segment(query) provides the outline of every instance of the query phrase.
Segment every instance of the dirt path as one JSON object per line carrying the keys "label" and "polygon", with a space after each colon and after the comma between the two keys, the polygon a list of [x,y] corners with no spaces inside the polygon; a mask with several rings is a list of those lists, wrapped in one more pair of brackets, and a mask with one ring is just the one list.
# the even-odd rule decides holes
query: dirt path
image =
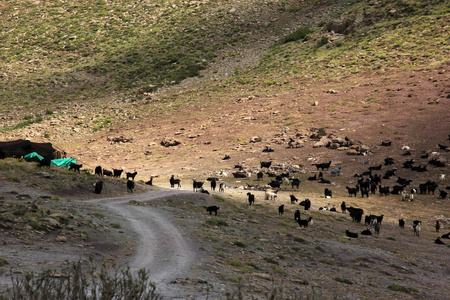
{"label": "dirt path", "polygon": [[190,270],[192,263],[196,258],[197,254],[193,247],[188,233],[184,232],[171,221],[172,214],[167,210],[159,208],[145,206],[124,205],[133,200],[141,202],[146,202],[162,198],[173,197],[177,198],[189,193],[185,191],[152,191],[140,194],[135,194],[122,197],[93,200],[89,200],[90,203],[97,203],[105,206],[113,210],[122,217],[121,224],[136,234],[137,248],[134,256],[128,259],[127,263],[132,270],[138,270],[143,268],[149,271],[150,280],[156,284],[158,290],[166,299],[183,298],[187,296],[187,292],[185,288],[181,289],[179,285],[170,283],[179,278],[187,278],[191,276]]}
{"label": "dirt path", "polygon": [[[46,269],[53,269],[57,270],[67,262],[76,260],[92,254],[101,259],[107,258],[106,254],[115,245],[118,238],[134,242],[125,244],[130,247],[118,251],[122,254],[107,259],[119,259],[115,262],[120,268],[128,266],[133,272],[143,268],[147,271],[151,282],[155,283],[158,293],[163,295],[164,299],[172,299],[192,297],[202,297],[206,295],[206,286],[210,284],[210,280],[203,280],[204,276],[209,276],[202,271],[202,258],[198,260],[198,255],[201,245],[195,241],[193,232],[183,229],[184,223],[174,222],[177,216],[184,217],[183,211],[176,208],[129,204],[133,200],[139,202],[149,202],[162,199],[183,200],[193,196],[192,192],[180,190],[154,190],[141,193],[136,193],[112,198],[90,199],[60,205],[75,205],[95,209],[99,208],[105,216],[109,215],[106,222],[116,222],[121,225],[121,230],[104,230],[99,240],[92,241],[87,243],[62,243],[54,242],[55,237],[44,240],[37,240],[27,245],[20,239],[7,238],[0,245],[0,257],[6,257],[14,270],[15,274],[32,272],[39,273]],[[11,280],[9,272],[0,270],[0,290],[11,286]]]}

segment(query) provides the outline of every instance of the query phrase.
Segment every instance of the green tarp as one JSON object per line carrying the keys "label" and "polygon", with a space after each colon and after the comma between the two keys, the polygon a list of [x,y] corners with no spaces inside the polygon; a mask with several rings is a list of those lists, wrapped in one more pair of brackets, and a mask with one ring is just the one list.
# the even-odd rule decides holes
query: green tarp
{"label": "green tarp", "polygon": [[42,156],[35,152],[31,152],[33,153],[30,153],[24,156],[24,159],[28,161],[34,161],[38,162],[42,160],[43,158]]}
{"label": "green tarp", "polygon": [[55,159],[51,160],[51,165],[62,167],[64,167],[69,168],[71,163],[75,163],[76,165],[76,162],[74,158],[68,158],[64,159]]}

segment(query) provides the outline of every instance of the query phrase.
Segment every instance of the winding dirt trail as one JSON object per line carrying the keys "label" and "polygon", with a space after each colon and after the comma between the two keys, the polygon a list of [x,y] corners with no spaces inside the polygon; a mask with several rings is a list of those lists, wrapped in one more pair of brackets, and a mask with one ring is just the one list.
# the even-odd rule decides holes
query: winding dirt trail
{"label": "winding dirt trail", "polygon": [[150,280],[156,284],[158,292],[163,295],[165,299],[185,298],[187,291],[180,289],[178,285],[169,283],[178,278],[184,278],[189,277],[189,271],[191,266],[197,255],[192,246],[192,243],[183,232],[183,231],[172,222],[170,213],[165,210],[156,207],[126,205],[130,200],[134,200],[142,202],[147,202],[161,198],[174,197],[181,197],[189,192],[180,190],[168,191],[162,190],[160,191],[151,191],[140,194],[135,194],[121,197],[92,200],[88,200],[89,203],[96,203],[105,206],[114,211],[124,219],[121,221],[129,224],[123,224],[130,230],[136,233],[137,247],[135,255],[129,259],[128,264],[132,270],[145,269],[149,271]]}

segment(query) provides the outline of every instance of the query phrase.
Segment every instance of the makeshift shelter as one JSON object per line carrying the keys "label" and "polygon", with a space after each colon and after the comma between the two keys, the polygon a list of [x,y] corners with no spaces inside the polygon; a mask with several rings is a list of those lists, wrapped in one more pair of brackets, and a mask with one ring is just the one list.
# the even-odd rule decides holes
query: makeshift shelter
{"label": "makeshift shelter", "polygon": [[30,153],[24,156],[24,159],[29,162],[32,161],[36,162],[40,162],[44,157],[43,157],[37,153],[35,152],[31,152],[33,153]]}
{"label": "makeshift shelter", "polygon": [[76,164],[76,162],[74,158],[66,158],[62,159],[55,159],[51,160],[51,165],[62,167],[64,167],[69,168],[71,164],[72,163]]}
{"label": "makeshift shelter", "polygon": [[3,159],[7,157],[12,157],[19,158],[31,153],[35,152],[41,156],[44,157],[50,156],[58,150],[54,149],[51,143],[38,143],[32,142],[28,140],[17,140],[15,141],[0,142],[0,158]]}

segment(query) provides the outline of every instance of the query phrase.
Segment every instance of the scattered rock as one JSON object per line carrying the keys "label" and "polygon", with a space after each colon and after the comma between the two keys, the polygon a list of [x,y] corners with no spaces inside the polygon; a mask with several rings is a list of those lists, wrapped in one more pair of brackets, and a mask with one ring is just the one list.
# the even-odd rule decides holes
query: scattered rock
{"label": "scattered rock", "polygon": [[161,141],[161,145],[165,147],[177,146],[177,145],[181,144],[181,142],[173,138],[165,138],[165,139]]}
{"label": "scattered rock", "polygon": [[255,143],[260,142],[262,141],[261,137],[257,136],[254,136],[250,138],[249,141],[251,143]]}

